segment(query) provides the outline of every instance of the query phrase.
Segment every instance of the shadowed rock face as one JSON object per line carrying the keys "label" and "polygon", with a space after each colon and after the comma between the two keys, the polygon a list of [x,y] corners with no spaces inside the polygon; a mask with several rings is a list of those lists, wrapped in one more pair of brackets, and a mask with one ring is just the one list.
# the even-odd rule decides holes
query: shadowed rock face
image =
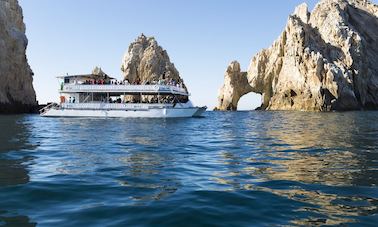
{"label": "shadowed rock face", "polygon": [[156,81],[160,79],[172,79],[179,83],[183,83],[183,80],[181,79],[178,71],[175,67],[173,63],[171,63],[170,59],[166,51],[162,47],[158,45],[157,41],[152,37],[147,37],[142,34],[141,36],[136,39],[136,41],[130,44],[128,51],[124,56],[121,68],[124,74],[124,79],[129,81],[130,83],[134,83],[138,81],[142,83]]}
{"label": "shadowed rock face", "polygon": [[17,0],[1,0],[0,3],[0,81],[0,113],[21,113],[34,111],[37,105],[36,96],[32,85],[33,77],[32,79],[33,73],[27,61],[26,54],[26,48],[28,41],[25,35],[25,27],[23,20],[22,10],[19,5]]}
{"label": "shadowed rock face", "polygon": [[293,110],[316,111],[378,109],[378,6],[373,4],[366,0],[321,0],[310,14],[306,4],[299,5],[293,15],[289,16],[288,22],[285,29],[279,38],[270,48],[263,50],[252,59],[248,70],[248,81],[252,91],[262,95],[262,109],[271,110]]}

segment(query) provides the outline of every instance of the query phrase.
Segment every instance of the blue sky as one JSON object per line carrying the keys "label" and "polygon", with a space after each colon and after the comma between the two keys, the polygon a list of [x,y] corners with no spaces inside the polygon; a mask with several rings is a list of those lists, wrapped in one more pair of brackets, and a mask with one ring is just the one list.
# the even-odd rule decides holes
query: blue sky
{"label": "blue sky", "polygon": [[[218,91],[223,82],[224,73],[229,63],[234,60],[238,60],[241,64],[243,70],[247,70],[250,58],[263,48],[269,47],[282,31],[287,21],[288,15],[294,11],[295,6],[306,1],[312,10],[317,0],[266,0],[262,1],[252,0],[108,0],[19,0],[24,12],[24,20],[26,24],[29,43],[27,53],[30,64],[35,74],[34,79],[34,84],[39,102],[58,101],[58,82],[56,77],[67,73],[71,74],[88,73],[96,66],[100,66],[107,73],[121,80],[122,74],[120,69],[122,57],[130,44],[141,33],[155,37],[160,45],[167,50],[171,60],[176,66],[191,92],[194,103],[198,105],[206,105],[212,109],[216,104]],[[260,105],[260,97],[256,95],[249,95],[242,98],[239,107],[243,109],[251,109]]]}

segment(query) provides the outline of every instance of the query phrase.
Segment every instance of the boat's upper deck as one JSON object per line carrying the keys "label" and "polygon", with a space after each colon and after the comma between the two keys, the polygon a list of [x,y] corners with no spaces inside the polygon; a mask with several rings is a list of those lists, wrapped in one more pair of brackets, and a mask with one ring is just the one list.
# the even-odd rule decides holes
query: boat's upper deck
{"label": "boat's upper deck", "polygon": [[109,93],[112,95],[125,95],[148,94],[152,95],[157,94],[171,94],[178,95],[189,96],[187,90],[183,87],[182,83],[177,83],[173,81],[167,81],[163,80],[150,82],[149,84],[144,84],[136,83],[130,84],[127,80],[119,81],[105,74],[103,75],[88,74],[88,75],[70,75],[63,76],[58,78],[62,80],[59,92],[62,93]]}
{"label": "boat's upper deck", "polygon": [[119,84],[121,85],[107,84],[64,84],[61,86],[60,93],[110,93],[115,95],[117,94],[121,95],[124,94],[128,95],[133,94],[170,94],[187,96],[189,95],[186,89],[178,86],[166,85],[125,85]]}

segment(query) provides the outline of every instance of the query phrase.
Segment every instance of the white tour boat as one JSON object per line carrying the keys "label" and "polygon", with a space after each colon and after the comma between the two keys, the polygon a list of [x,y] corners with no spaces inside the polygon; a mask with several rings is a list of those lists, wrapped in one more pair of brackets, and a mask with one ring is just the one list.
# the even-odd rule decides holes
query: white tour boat
{"label": "white tour boat", "polygon": [[125,82],[118,82],[106,75],[103,77],[91,74],[89,75],[80,75],[57,77],[63,80],[59,91],[60,95],[60,103],[52,103],[40,110],[40,115],[44,117],[104,117],[135,118],[174,118],[199,117],[206,111],[207,107],[195,107],[189,99],[189,94],[186,89],[181,86],[170,84],[165,85],[162,83],[151,85],[132,85]]}

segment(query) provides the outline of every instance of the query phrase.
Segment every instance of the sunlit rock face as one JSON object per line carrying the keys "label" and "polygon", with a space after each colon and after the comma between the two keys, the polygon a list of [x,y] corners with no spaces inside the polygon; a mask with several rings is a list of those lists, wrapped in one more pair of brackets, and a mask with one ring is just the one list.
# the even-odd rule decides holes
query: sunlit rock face
{"label": "sunlit rock face", "polygon": [[237,105],[241,97],[246,94],[252,91],[251,87],[248,83],[247,72],[241,72],[240,65],[237,61],[232,61],[228,67],[225,73],[224,84],[222,88],[220,89],[218,99],[218,105],[215,110],[227,111],[228,110],[237,110]]}
{"label": "sunlit rock face", "polygon": [[167,80],[171,79],[178,83],[183,83],[178,71],[172,62],[171,62],[166,50],[165,50],[160,46],[158,44],[154,37],[147,37],[142,34],[134,42],[130,44],[129,48],[123,59],[121,69],[124,74],[124,79],[129,81],[131,83],[139,82],[144,83],[162,80],[163,79]]}
{"label": "sunlit rock face", "polygon": [[23,16],[21,7],[19,5],[17,0],[1,0],[0,3],[0,81],[0,113],[21,113],[34,111],[37,105],[35,92],[32,85],[33,77],[33,73],[27,61],[26,54],[26,49],[28,41],[25,34],[25,25],[23,22]]}
{"label": "sunlit rock face", "polygon": [[248,71],[248,82],[253,92],[262,94],[262,109],[269,110],[291,110],[314,111],[378,109],[378,6],[366,0],[321,0],[316,6],[312,13],[308,12],[307,4],[302,4],[296,8],[294,14],[290,16],[283,32],[270,48],[262,50],[251,61]]}

